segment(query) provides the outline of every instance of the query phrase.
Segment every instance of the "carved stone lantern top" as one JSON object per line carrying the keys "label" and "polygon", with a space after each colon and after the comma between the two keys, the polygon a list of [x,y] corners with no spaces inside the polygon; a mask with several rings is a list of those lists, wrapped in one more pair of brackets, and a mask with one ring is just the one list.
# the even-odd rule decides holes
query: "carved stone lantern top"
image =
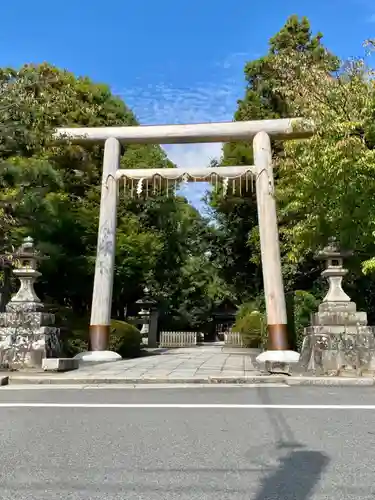
{"label": "carved stone lantern top", "polygon": [[137,300],[136,303],[141,309],[149,309],[155,306],[156,305],[156,301],[150,297],[150,291],[148,287],[144,287],[143,292],[144,293],[143,297]]}
{"label": "carved stone lantern top", "polygon": [[34,240],[30,237],[26,237],[20,246],[13,255],[17,263],[16,265],[17,269],[13,272],[17,275],[21,271],[23,272],[28,270],[32,270],[36,271],[38,263],[38,261],[45,259],[36,249],[34,245]]}
{"label": "carved stone lantern top", "polygon": [[336,238],[332,237],[328,239],[328,243],[324,249],[318,253],[317,258],[320,260],[325,260],[326,268],[331,268],[335,269],[343,266],[344,258],[351,256],[353,252],[346,251],[342,251],[339,246],[337,242]]}
{"label": "carved stone lantern top", "polygon": [[38,261],[39,261],[45,258],[35,249],[33,239],[30,237],[26,237],[23,241],[21,245],[14,254],[14,256],[16,267],[13,271],[13,273],[20,281],[20,287],[18,291],[11,299],[7,306],[7,310],[12,311],[24,310],[33,311],[39,310],[43,306],[34,289],[34,283],[41,274],[37,269]]}

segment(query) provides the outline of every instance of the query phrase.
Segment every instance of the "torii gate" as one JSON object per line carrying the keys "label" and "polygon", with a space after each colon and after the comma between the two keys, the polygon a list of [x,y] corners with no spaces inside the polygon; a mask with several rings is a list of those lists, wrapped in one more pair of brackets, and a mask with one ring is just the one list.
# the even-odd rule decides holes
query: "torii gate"
{"label": "torii gate", "polygon": [[[173,125],[79,128],[58,128],[54,136],[56,140],[82,144],[90,142],[104,144],[104,154],[97,250],[90,324],[90,351],[77,355],[84,361],[110,361],[122,358],[117,354],[107,350],[109,340],[115,255],[118,184],[123,178],[124,188],[141,195],[144,189],[148,192],[148,181],[153,180],[153,190],[163,183],[186,181],[222,182],[224,190],[232,187],[234,193],[237,189],[236,182],[241,188],[255,178],[261,250],[261,256],[269,341],[267,350],[256,359],[261,362],[291,363],[299,361],[299,354],[289,350],[287,335],[287,320],[285,296],[282,276],[272,162],[271,139],[284,140],[308,138],[313,134],[312,126],[301,118],[254,121]],[[152,169],[120,170],[121,144],[170,144],[247,141],[253,140],[254,166],[187,169]]]}

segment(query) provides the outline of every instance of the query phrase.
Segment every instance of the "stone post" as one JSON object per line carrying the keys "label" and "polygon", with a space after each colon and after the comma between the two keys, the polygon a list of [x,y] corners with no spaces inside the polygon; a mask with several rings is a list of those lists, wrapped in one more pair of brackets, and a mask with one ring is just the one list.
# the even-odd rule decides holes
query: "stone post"
{"label": "stone post", "polygon": [[98,237],[91,314],[89,334],[90,334],[90,352],[78,353],[77,358],[83,361],[112,361],[122,359],[119,354],[107,350],[109,341],[111,317],[116,237],[117,209],[118,193],[116,175],[120,161],[120,142],[114,138],[108,138],[105,142],[102,181]]}
{"label": "stone post", "polygon": [[157,309],[158,308],[152,308],[150,314],[150,320],[148,338],[148,346],[153,348],[158,346],[158,323],[159,313]]}
{"label": "stone post", "polygon": [[289,349],[287,327],[287,315],[280,256],[279,237],[278,232],[276,206],[274,191],[274,183],[270,137],[264,132],[259,132],[254,138],[253,144],[254,154],[254,163],[257,170],[256,191],[259,229],[260,235],[262,267],[268,330],[268,349],[257,357],[257,362],[267,362],[270,371],[274,371],[280,363],[282,372],[286,370],[288,364],[298,362],[299,354]]}

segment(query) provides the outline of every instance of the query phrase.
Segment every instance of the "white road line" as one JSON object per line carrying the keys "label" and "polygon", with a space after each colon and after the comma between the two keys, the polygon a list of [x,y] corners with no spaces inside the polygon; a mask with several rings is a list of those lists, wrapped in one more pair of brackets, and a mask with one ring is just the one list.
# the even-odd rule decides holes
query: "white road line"
{"label": "white road line", "polygon": [[305,410],[375,410],[375,405],[319,405],[289,404],[184,404],[172,403],[168,404],[130,403],[42,403],[28,403],[6,402],[0,404],[0,408],[85,408],[108,409],[282,409]]}

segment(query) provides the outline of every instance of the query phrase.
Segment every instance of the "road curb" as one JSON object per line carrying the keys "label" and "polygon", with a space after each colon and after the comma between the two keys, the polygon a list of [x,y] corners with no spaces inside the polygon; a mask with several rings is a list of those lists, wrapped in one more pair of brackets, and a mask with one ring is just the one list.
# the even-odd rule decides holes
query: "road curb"
{"label": "road curb", "polygon": [[264,375],[245,377],[227,377],[211,376],[199,378],[151,378],[153,377],[143,378],[109,377],[95,377],[89,378],[81,377],[41,376],[27,376],[20,375],[18,376],[3,377],[0,381],[0,385],[18,385],[22,384],[47,385],[57,384],[72,385],[124,384],[137,385],[168,384],[166,385],[183,384],[193,385],[202,384],[223,385],[228,384],[235,385],[263,385],[279,383],[289,387],[304,386],[339,386],[343,387],[356,386],[375,386],[375,379],[371,377],[356,378],[342,377],[296,377],[280,375]]}
{"label": "road curb", "polygon": [[375,386],[375,379],[368,377],[359,378],[339,377],[290,377],[286,381],[287,385],[291,387],[294,386],[340,386],[344,387],[357,386]]}

